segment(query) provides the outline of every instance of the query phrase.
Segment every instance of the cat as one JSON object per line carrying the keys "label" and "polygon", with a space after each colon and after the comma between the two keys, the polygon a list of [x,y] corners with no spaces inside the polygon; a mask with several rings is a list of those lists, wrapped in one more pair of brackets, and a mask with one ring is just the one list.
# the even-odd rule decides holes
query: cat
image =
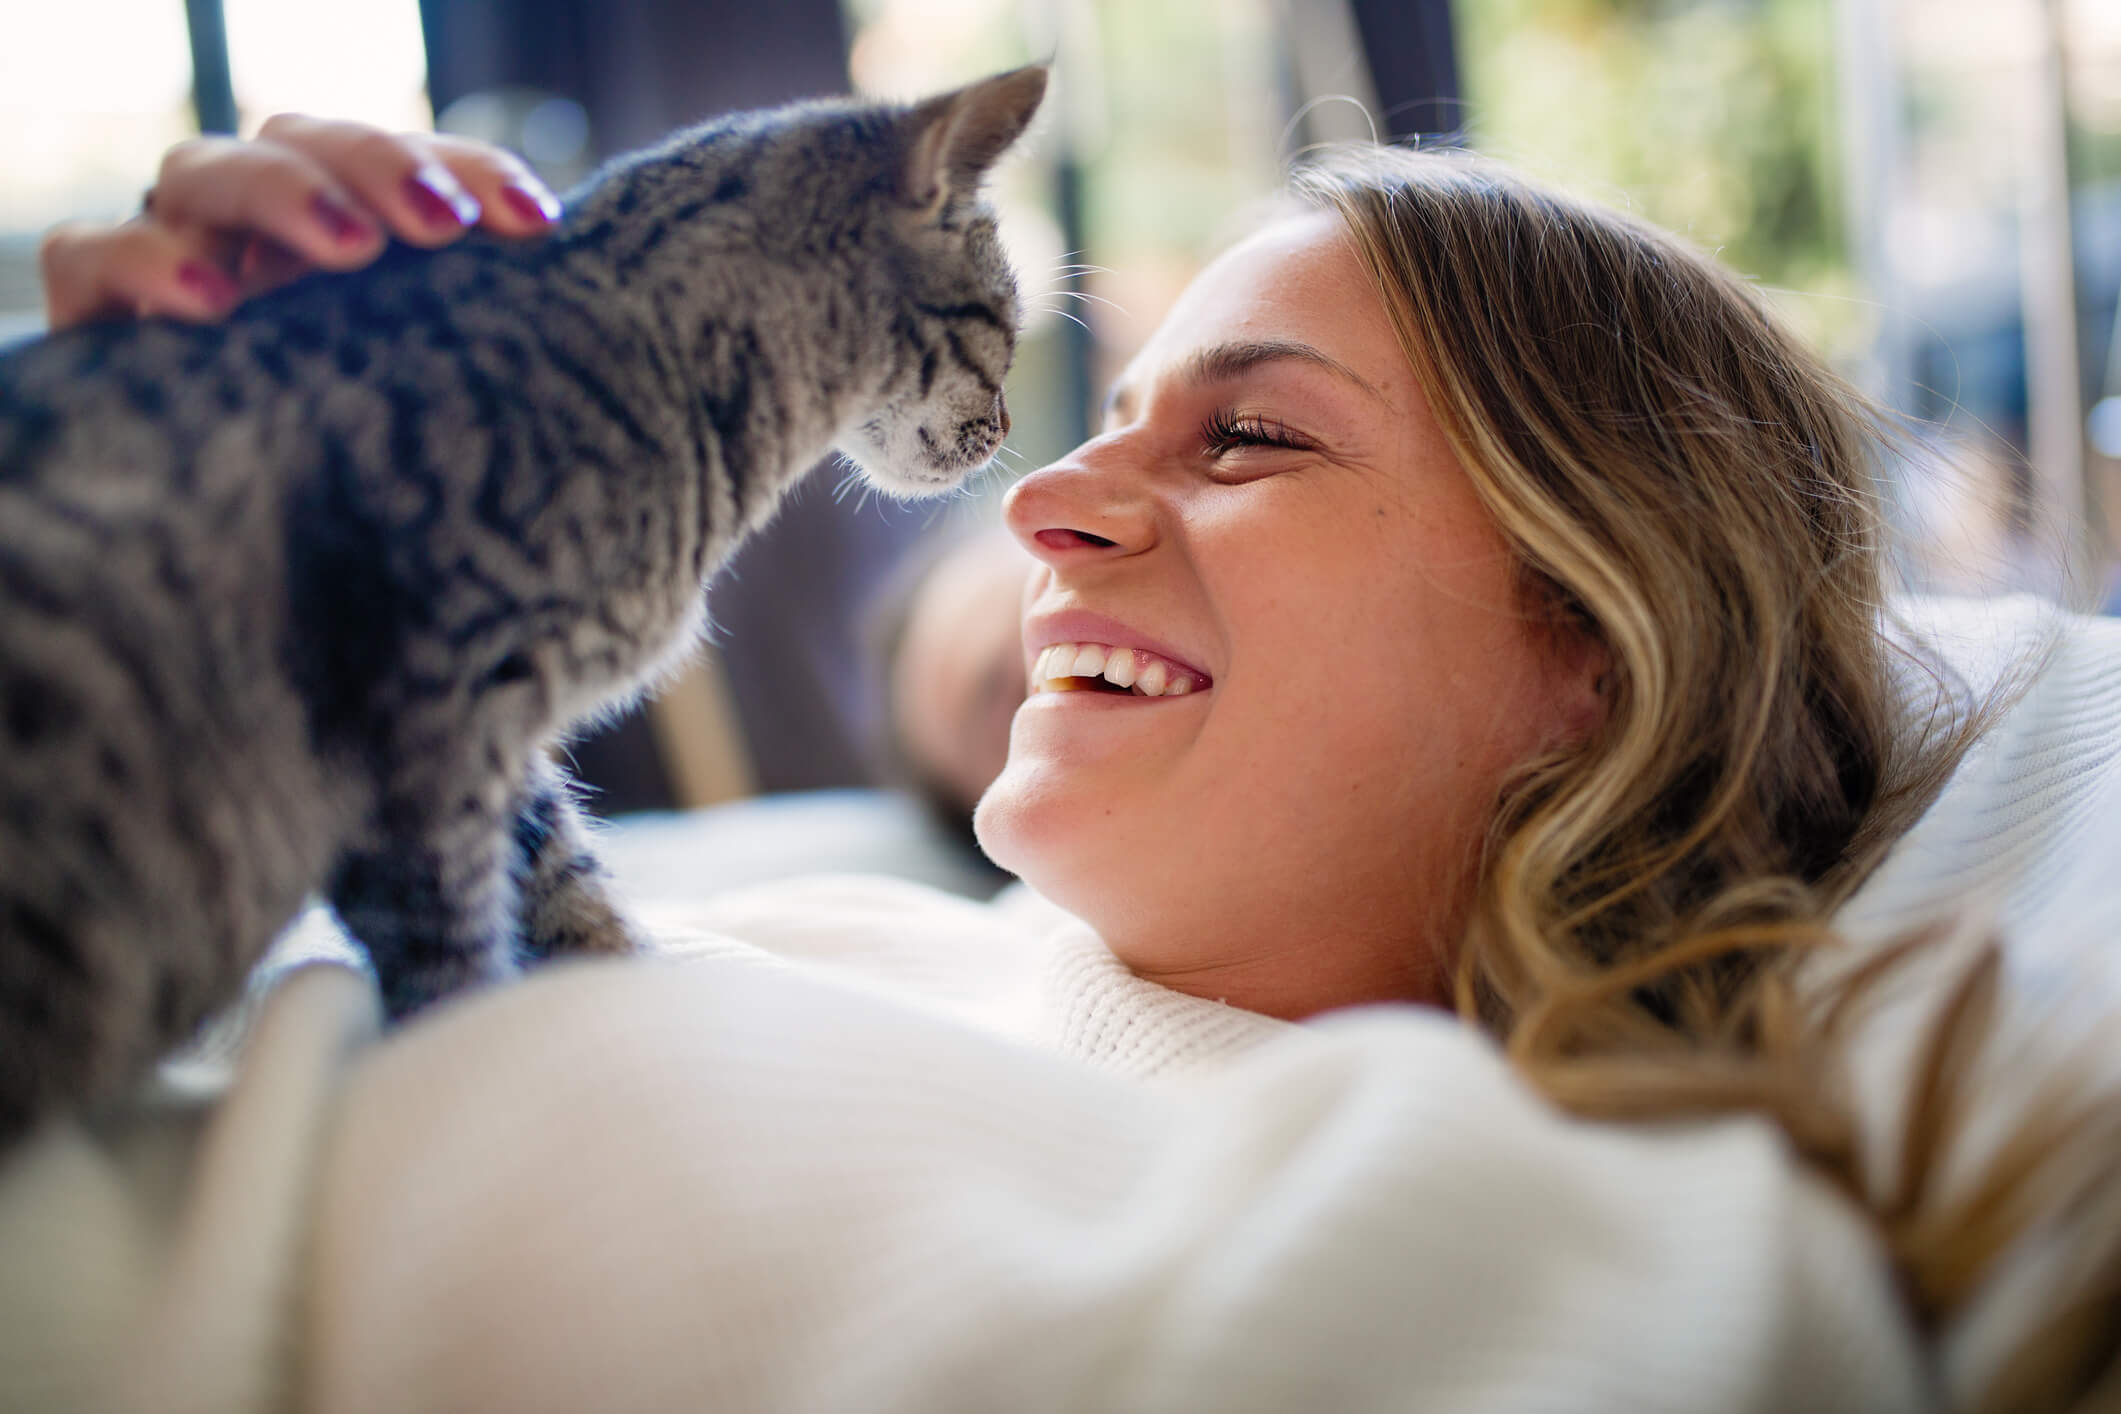
{"label": "cat", "polygon": [[838,99],[722,118],[612,164],[584,185],[551,235],[521,244],[474,236],[438,253],[395,248],[367,271],[302,280],[209,327],[162,321],[69,329],[0,357],[0,1139],[49,1112],[115,1097],[239,990],[246,971],[309,895],[321,893],[369,955],[391,1018],[555,954],[631,951],[639,940],[608,896],[551,745],[566,728],[618,708],[683,659],[703,625],[705,582],[801,472],[835,448],[890,493],[944,493],[988,461],[1008,430],[1002,390],[1020,316],[1015,282],[977,188],[1038,107],[1047,75],[1033,66],[908,107]]}

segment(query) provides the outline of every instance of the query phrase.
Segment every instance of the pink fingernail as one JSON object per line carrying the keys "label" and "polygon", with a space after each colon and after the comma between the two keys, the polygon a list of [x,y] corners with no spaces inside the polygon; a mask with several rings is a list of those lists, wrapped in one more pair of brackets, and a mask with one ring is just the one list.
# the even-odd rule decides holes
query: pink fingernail
{"label": "pink fingernail", "polygon": [[317,218],[334,240],[342,244],[364,243],[374,236],[373,228],[327,193],[319,192],[313,196],[311,206]]}
{"label": "pink fingernail", "polygon": [[219,271],[198,263],[186,262],[180,266],[177,275],[179,283],[195,295],[217,306],[230,304],[237,298],[237,291],[233,282]]}
{"label": "pink fingernail", "polygon": [[404,186],[408,198],[423,222],[436,228],[452,228],[473,225],[480,217],[480,205],[445,168],[431,164],[407,177]]}
{"label": "pink fingernail", "polygon": [[556,198],[541,188],[534,189],[522,184],[511,184],[503,188],[504,198],[512,210],[523,219],[540,224],[555,224],[562,216],[562,209]]}

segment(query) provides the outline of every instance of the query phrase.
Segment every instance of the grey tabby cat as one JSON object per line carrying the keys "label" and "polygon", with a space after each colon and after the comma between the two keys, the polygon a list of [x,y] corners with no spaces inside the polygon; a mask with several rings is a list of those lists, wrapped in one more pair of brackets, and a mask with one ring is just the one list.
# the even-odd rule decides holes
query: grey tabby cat
{"label": "grey tabby cat", "polygon": [[1013,353],[1018,294],[976,187],[1037,108],[1046,74],[1034,67],[909,108],[835,101],[719,120],[610,167],[577,194],[554,235],[522,245],[474,237],[437,254],[395,249],[366,272],[308,279],[207,328],[164,323],[72,329],[0,358],[0,1138],[57,1107],[111,1097],[239,990],[245,971],[311,892],[321,891],[370,954],[394,1017],[553,953],[628,950],[633,935],[606,897],[563,778],[546,755],[557,732],[626,700],[685,655],[701,626],[705,581],[802,471],[835,447],[896,493],[940,493],[986,462],[1008,429],[1000,384]]}

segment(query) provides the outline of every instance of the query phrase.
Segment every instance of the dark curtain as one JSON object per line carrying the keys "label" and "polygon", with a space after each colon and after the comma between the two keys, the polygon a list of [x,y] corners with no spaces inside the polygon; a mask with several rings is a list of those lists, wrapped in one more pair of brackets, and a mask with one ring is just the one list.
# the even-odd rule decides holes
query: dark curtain
{"label": "dark curtain", "polygon": [[1455,138],[1463,124],[1459,75],[1449,0],[1350,0],[1388,136],[1394,142],[1417,136]]}

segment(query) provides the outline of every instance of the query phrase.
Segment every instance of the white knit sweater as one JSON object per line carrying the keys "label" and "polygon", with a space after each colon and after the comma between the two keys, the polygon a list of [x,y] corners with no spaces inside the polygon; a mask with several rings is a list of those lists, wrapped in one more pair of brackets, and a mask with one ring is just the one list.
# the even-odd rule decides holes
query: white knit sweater
{"label": "white knit sweater", "polygon": [[1106,948],[1091,928],[1020,884],[987,905],[881,876],[821,876],[781,881],[718,895],[704,902],[643,906],[651,930],[672,954],[800,962],[991,1031],[1136,1080],[1166,1082],[1215,1068],[1269,1038],[1303,1034],[1290,1024],[1138,979]]}
{"label": "white knit sweater", "polygon": [[[571,966],[447,1008],[379,1042],[367,979],[338,965],[301,968],[272,990],[224,1098],[212,1107],[157,1103],[97,1122],[55,1124],[0,1166],[0,1409],[313,1410],[1901,1410],[1968,1392],[2014,1328],[2008,1290],[1935,1351],[1911,1339],[1875,1243],[1848,1205],[1793,1163],[1773,1130],[1753,1120],[1633,1128],[1568,1121],[1531,1095],[1482,1036],[1434,1012],[1377,1007],[1293,1028],[1139,982],[1078,925],[1021,896],[990,908],[896,886],[828,880],[800,903],[764,889],[661,920],[676,957]],[[2021,714],[1959,781],[1982,824],[1918,831],[1850,917],[1886,931],[1983,858],[2019,861],[1995,881],[2009,920],[2042,924],[2047,994],[2086,975],[2076,922],[2121,917],[2105,855],[2121,805],[2121,641],[2059,662],[2064,687]],[[1901,1016],[1877,1040],[1876,1133],[1895,1124],[1890,1071],[1912,1026]]]}
{"label": "white knit sweater", "polygon": [[453,1007],[376,1044],[368,980],[342,966],[307,966],[276,986],[217,1109],[52,1129],[0,1174],[0,1390],[36,1409],[587,1410],[1890,1410],[1922,1408],[1923,1369],[1864,1227],[1755,1121],[1632,1130],[1565,1121],[1528,1094],[1484,1038],[1435,1013],[1379,1008],[1297,1028],[1140,982],[1079,925],[1023,897],[990,908],[888,881],[831,880],[735,894],[685,921],[664,962],[576,965]]}

